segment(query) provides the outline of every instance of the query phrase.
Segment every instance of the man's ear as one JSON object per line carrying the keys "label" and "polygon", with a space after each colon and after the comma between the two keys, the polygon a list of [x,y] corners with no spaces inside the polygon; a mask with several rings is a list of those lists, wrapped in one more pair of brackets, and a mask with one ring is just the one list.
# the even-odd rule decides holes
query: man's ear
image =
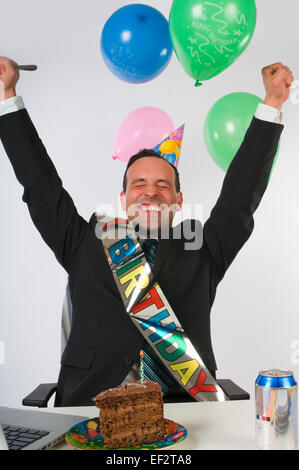
{"label": "man's ear", "polygon": [[126,212],[126,196],[123,190],[120,194],[120,198],[122,210]]}
{"label": "man's ear", "polygon": [[177,207],[177,211],[180,211],[183,203],[183,196],[182,192],[178,192],[180,193],[177,193],[177,201],[176,205]]}

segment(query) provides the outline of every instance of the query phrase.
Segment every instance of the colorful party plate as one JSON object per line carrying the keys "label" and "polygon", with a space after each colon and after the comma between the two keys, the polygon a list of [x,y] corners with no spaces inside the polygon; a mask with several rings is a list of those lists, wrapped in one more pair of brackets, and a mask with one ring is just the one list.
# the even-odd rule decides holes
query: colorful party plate
{"label": "colorful party plate", "polygon": [[[108,450],[104,448],[104,439],[100,431],[100,423],[99,418],[95,418],[83,421],[75,425],[66,433],[65,438],[66,442],[77,449],[88,450]],[[144,444],[139,446],[135,446],[124,448],[126,450],[134,450],[159,449],[171,446],[184,440],[187,435],[187,430],[182,426],[168,419],[164,419],[167,433],[165,439],[148,444]]]}

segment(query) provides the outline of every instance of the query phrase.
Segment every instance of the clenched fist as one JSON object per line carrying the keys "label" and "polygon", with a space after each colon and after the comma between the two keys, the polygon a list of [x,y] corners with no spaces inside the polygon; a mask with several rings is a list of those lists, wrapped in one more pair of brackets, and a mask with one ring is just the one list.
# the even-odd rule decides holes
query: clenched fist
{"label": "clenched fist", "polygon": [[[4,95],[2,99],[7,99],[13,96],[16,96],[16,85],[19,79],[20,74],[16,67],[17,63],[10,59],[9,58],[0,56],[0,85],[2,85],[2,90],[4,87]],[[1,98],[1,92],[0,94],[0,100]]]}
{"label": "clenched fist", "polygon": [[283,104],[289,97],[290,92],[290,88],[294,80],[294,78],[291,70],[280,62],[262,68],[263,81],[265,86],[266,92],[265,104],[272,106],[280,110]]}

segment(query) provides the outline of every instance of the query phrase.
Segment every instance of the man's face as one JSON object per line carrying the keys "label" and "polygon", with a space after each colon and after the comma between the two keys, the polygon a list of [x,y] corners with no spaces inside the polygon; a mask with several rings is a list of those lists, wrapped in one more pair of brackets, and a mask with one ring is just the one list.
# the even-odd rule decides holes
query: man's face
{"label": "man's face", "polygon": [[182,192],[176,193],[175,176],[175,172],[171,166],[163,159],[149,156],[140,158],[130,166],[127,172],[127,184],[126,193],[122,192],[120,196],[121,197],[122,209],[126,211],[129,220],[139,224],[141,230],[147,233],[151,230],[151,234],[160,233],[162,227],[171,227],[175,211],[180,210],[183,201]]}

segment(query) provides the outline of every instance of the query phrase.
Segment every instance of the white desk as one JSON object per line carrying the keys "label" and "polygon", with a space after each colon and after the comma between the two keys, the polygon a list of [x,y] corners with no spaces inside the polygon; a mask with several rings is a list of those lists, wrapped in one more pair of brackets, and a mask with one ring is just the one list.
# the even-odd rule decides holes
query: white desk
{"label": "white desk", "polygon": [[[164,404],[164,413],[165,417],[183,425],[188,431],[188,435],[186,439],[176,445],[170,447],[169,450],[207,450],[211,449],[250,450],[255,450],[255,405],[254,400],[247,400],[243,401],[217,402],[192,403],[170,404]],[[77,415],[87,416],[91,418],[99,416],[97,407],[72,407],[70,408],[54,408],[42,409],[46,412],[58,412]],[[66,442],[55,447],[55,449],[68,450],[73,449]]]}

